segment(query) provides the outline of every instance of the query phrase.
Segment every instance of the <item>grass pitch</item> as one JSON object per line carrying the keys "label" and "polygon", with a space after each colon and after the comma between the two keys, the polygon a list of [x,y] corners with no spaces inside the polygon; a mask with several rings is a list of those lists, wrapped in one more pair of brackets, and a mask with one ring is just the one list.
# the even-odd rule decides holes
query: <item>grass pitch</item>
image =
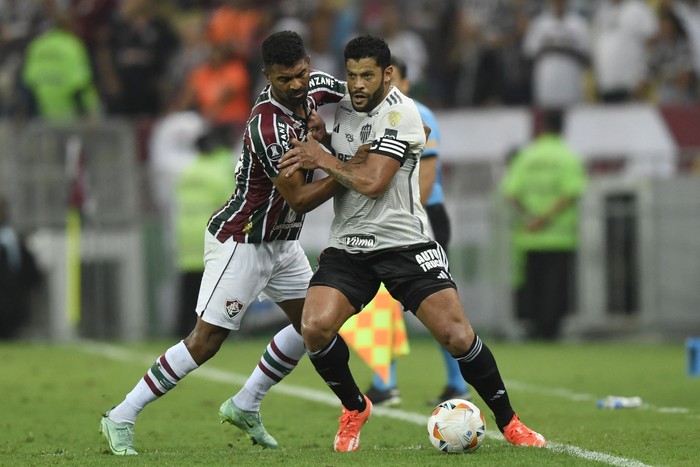
{"label": "grass pitch", "polygon": [[[485,339],[496,356],[512,402],[524,422],[548,438],[548,449],[516,448],[506,443],[497,431],[489,410],[478,396],[474,401],[486,415],[488,435],[480,450],[468,455],[450,455],[437,452],[428,442],[425,424],[431,409],[425,402],[439,393],[445,381],[441,357],[433,341],[422,337],[411,339],[411,353],[399,361],[399,384],[403,401],[399,409],[377,409],[362,432],[361,449],[355,453],[332,453],[332,442],[341,409],[306,359],[263,402],[262,412],[266,426],[281,444],[278,450],[264,450],[252,445],[235,427],[219,424],[217,411],[222,401],[236,392],[258,359],[269,338],[230,339],[215,358],[179,383],[178,388],[146,408],[137,422],[135,445],[140,455],[129,459],[110,455],[104,439],[97,433],[100,414],[121,400],[158,356],[176,341],[121,343],[84,342],[72,344],[0,343],[0,466],[51,465],[91,466],[114,465],[204,465],[337,466],[462,465],[469,462],[487,466],[600,465],[633,466],[655,465],[674,466],[698,465],[700,434],[700,379],[686,376],[683,343],[671,344],[562,344],[508,343]],[[642,397],[643,408],[604,411],[596,407],[596,400],[610,394]],[[351,363],[361,389],[368,387],[371,373],[354,354]]]}

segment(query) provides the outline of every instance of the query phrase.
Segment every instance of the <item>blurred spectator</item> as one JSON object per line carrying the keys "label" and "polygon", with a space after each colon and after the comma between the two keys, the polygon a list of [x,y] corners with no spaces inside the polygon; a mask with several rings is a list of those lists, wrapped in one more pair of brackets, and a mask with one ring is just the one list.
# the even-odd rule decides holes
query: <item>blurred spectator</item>
{"label": "blurred spectator", "polygon": [[385,4],[382,13],[381,29],[379,34],[387,42],[392,54],[406,62],[407,69],[409,74],[408,78],[411,82],[414,96],[419,97],[425,93],[426,77],[426,71],[428,63],[428,54],[427,47],[422,37],[416,32],[406,27],[399,7],[389,2]]}
{"label": "blurred spectator", "polygon": [[100,110],[99,98],[95,87],[87,50],[80,40],[71,32],[68,18],[57,15],[55,25],[29,43],[26,51],[23,73],[23,82],[30,91],[35,109],[32,113],[44,118],[55,121],[65,121],[84,116],[96,116]]}
{"label": "blurred spectator", "polygon": [[212,12],[208,22],[207,33],[209,41],[214,44],[228,44],[231,48],[231,52],[238,58],[246,60],[251,56],[252,51],[257,50],[257,43],[260,39],[263,30],[269,27],[266,23],[269,19],[265,14],[263,9],[253,0],[222,0],[221,5]]}
{"label": "blurred spectator", "polygon": [[22,102],[21,72],[24,54],[29,41],[39,34],[45,18],[37,0],[0,0],[0,116],[14,116],[21,112]]}
{"label": "blurred spectator", "polygon": [[517,216],[512,236],[514,261],[524,257],[524,270],[520,272],[521,284],[516,283],[516,317],[526,320],[529,338],[552,340],[559,338],[561,321],[572,308],[574,293],[575,252],[578,246],[578,200],[584,191],[586,183],[586,175],[581,158],[570,149],[562,137],[563,115],[560,110],[548,110],[544,113],[542,132],[535,140],[516,154],[510,164],[502,183],[502,190],[515,207]]}
{"label": "blurred spectator", "polygon": [[682,24],[687,34],[693,57],[693,65],[696,77],[700,77],[700,0],[662,0],[661,5],[666,8],[670,7]]}
{"label": "blurred spectator", "polygon": [[177,209],[177,205],[175,197],[177,182],[182,172],[197,159],[196,140],[207,130],[207,123],[201,115],[193,111],[184,111],[171,113],[157,120],[148,137],[148,175],[158,223],[162,228],[162,239],[160,243],[164,267],[164,276],[154,289],[159,304],[157,313],[163,320],[172,319],[171,323],[178,320],[173,311],[177,309],[177,294],[178,284],[176,258],[176,241],[174,228]]}
{"label": "blurred spectator", "polygon": [[456,30],[456,16],[457,6],[455,1],[437,2],[430,0],[416,0],[418,4],[417,8],[406,13],[410,22],[422,36],[427,47],[428,59],[426,78],[426,88],[423,98],[424,102],[434,108],[444,107],[450,99],[451,91],[451,65],[447,59]]}
{"label": "blurred spectator", "polygon": [[177,107],[181,110],[196,108],[214,126],[226,125],[231,126],[236,135],[243,129],[249,115],[252,104],[250,76],[245,62],[233,55],[228,43],[212,44],[208,60],[200,66],[195,67],[192,71],[178,100]]}
{"label": "blurred spectator", "polygon": [[482,53],[483,41],[480,25],[468,12],[455,12],[454,39],[450,44],[445,57],[446,67],[447,86],[449,90],[447,94],[447,102],[456,107],[476,105],[477,101],[477,87],[478,75],[483,72],[480,66]]}
{"label": "blurred spectator", "polygon": [[0,195],[0,339],[9,339],[17,337],[22,326],[29,321],[31,310],[31,293],[39,284],[41,280],[41,274],[34,257],[19,234],[10,224],[9,207],[5,198]]}
{"label": "blurred spectator", "polygon": [[100,42],[108,32],[108,25],[119,4],[120,0],[55,0],[58,2],[64,3],[69,2],[64,12],[72,18],[74,30],[75,34],[80,38],[87,48],[90,54],[91,60],[95,60],[95,55],[97,47]]}
{"label": "blurred spectator", "polygon": [[657,102],[661,104],[692,104],[697,100],[696,77],[693,68],[692,56],[689,41],[684,27],[680,20],[670,8],[662,7],[659,11],[660,31],[650,53],[650,65]]}
{"label": "blurred spectator", "polygon": [[[353,0],[325,0],[325,3],[332,5],[336,12],[336,20],[332,33],[331,48],[338,57],[342,57],[344,48],[350,37],[355,37],[360,29],[361,7],[360,3]],[[340,66],[344,71],[344,63]]]}
{"label": "blurred spectator", "polygon": [[197,11],[191,11],[178,16],[174,21],[175,27],[182,44],[171,60],[166,74],[167,84],[166,96],[168,104],[176,102],[178,95],[186,85],[188,79],[195,68],[205,63],[211,53],[211,47],[206,38],[205,31],[206,23],[204,15]]}
{"label": "blurred spectator", "polygon": [[658,21],[650,7],[642,0],[601,0],[595,12],[594,21],[594,31],[593,64],[598,98],[603,102],[621,102],[644,99],[649,86],[648,45],[658,31]]}
{"label": "blurred spectator", "polygon": [[206,122],[199,113],[192,111],[172,112],[156,122],[150,135],[148,160],[149,164],[151,183],[154,198],[159,211],[163,214],[166,225],[171,225],[174,214],[173,198],[176,184],[181,172],[196,159],[197,153],[195,146],[195,141],[205,130],[207,126]]}
{"label": "blurred spectator", "polygon": [[345,70],[340,61],[341,54],[336,53],[332,47],[334,29],[336,24],[336,12],[329,7],[322,4],[312,12],[308,20],[308,39],[306,43],[309,54],[312,58],[312,67],[330,74],[337,77],[344,75]]}
{"label": "blurred spectator", "polygon": [[584,74],[589,62],[590,42],[587,22],[579,15],[569,10],[567,0],[550,0],[550,9],[542,13],[533,20],[526,33],[523,46],[526,56],[533,61],[533,75],[532,79],[534,102],[538,107],[563,107],[579,103],[584,100]]}
{"label": "blurred spectator", "polygon": [[157,3],[146,0],[122,0],[117,12],[110,22],[106,40],[99,47],[98,60],[101,82],[101,90],[105,96],[108,113],[118,115],[155,117],[163,110],[162,94],[165,88],[165,73],[169,61],[179,47],[179,38],[166,19],[156,14]]}
{"label": "blurred spectator", "polygon": [[[450,101],[452,105],[461,106],[502,104],[507,100],[514,103],[523,103],[529,100],[527,93],[528,85],[522,85],[528,77],[528,73],[519,74],[523,65],[520,41],[531,12],[537,11],[537,4],[532,1],[516,0],[460,0],[456,20],[455,37],[446,58],[449,63],[448,74],[454,76],[450,86],[452,90]],[[520,91],[525,88],[525,95]]]}
{"label": "blurred spectator", "polygon": [[504,8],[503,15],[499,20],[501,24],[502,38],[498,53],[502,76],[499,85],[501,101],[506,105],[529,105],[532,101],[531,83],[532,79],[532,63],[526,58],[523,48],[523,42],[531,21],[542,8],[539,0],[510,0]]}
{"label": "blurred spectator", "polygon": [[271,33],[288,30],[295,32],[301,36],[304,43],[308,43],[309,29],[306,18],[308,18],[313,9],[309,9],[309,5],[305,3],[305,8],[293,1],[288,0],[274,10],[274,15],[271,15],[271,23],[268,32]]}
{"label": "blurred spectator", "polygon": [[183,170],[177,181],[175,196],[176,204],[175,230],[177,266],[179,273],[179,292],[177,326],[177,334],[181,337],[186,337],[193,328],[197,317],[195,311],[204,265],[204,246],[202,240],[202,233],[205,229],[211,213],[224,204],[234,190],[234,163],[233,154],[226,133],[214,128],[206,132],[196,140],[197,158]]}

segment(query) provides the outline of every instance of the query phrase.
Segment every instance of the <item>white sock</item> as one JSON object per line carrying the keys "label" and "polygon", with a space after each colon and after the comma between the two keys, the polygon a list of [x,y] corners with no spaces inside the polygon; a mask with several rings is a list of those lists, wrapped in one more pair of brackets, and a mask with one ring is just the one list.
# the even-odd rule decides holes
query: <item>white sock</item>
{"label": "white sock", "polygon": [[303,338],[290,324],[277,333],[270,342],[255,368],[243,387],[232,399],[235,405],[239,408],[246,411],[259,411],[261,401],[273,385],[279,382],[297,366],[299,360],[305,353]]}
{"label": "white sock", "polygon": [[123,401],[109,412],[109,417],[112,421],[134,423],[138,414],[146,405],[162,396],[175,387],[179,380],[198,367],[192,358],[184,343],[182,341],[170,348],[156,360],[154,364],[139,381],[133,389],[128,393]]}

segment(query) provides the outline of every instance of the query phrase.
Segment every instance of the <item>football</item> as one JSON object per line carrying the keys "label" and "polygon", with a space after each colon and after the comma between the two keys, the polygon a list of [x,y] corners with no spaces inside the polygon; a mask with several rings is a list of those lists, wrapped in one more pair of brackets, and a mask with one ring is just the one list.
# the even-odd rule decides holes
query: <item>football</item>
{"label": "football", "polygon": [[460,399],[451,399],[443,402],[434,409],[428,420],[427,427],[430,441],[434,447],[441,451],[449,453],[472,453],[481,445],[485,435],[485,425],[484,416],[476,405],[468,401]]}

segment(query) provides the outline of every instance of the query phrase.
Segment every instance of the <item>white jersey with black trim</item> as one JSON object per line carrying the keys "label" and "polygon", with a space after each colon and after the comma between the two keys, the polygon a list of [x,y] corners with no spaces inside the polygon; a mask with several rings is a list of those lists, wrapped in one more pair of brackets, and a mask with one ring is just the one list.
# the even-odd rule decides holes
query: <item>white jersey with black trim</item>
{"label": "white jersey with black trim", "polygon": [[421,204],[418,181],[419,161],[425,145],[425,133],[417,107],[412,100],[393,87],[382,102],[369,113],[355,112],[348,94],[337,105],[331,143],[337,157],[344,161],[350,160],[361,145],[371,143],[370,152],[397,159],[401,165],[384,194],[375,200],[352,190],[348,190],[334,197],[335,216],[330,229],[330,246],[342,249],[352,253],[369,252],[427,242],[431,240],[427,217]]}

